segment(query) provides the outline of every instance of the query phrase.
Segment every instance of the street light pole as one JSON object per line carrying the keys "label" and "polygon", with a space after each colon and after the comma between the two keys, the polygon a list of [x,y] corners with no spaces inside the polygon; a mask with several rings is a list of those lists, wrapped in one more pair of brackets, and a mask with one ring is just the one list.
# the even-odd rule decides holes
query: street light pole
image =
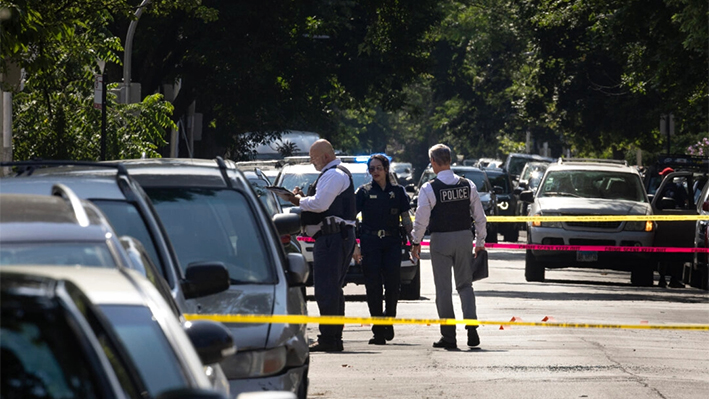
{"label": "street light pole", "polygon": [[123,77],[124,95],[125,103],[129,103],[130,101],[131,68],[132,64],[132,45],[133,39],[139,18],[142,14],[145,7],[150,4],[151,0],[142,0],[135,13],[136,19],[130,22],[126,38],[124,50],[124,60]]}

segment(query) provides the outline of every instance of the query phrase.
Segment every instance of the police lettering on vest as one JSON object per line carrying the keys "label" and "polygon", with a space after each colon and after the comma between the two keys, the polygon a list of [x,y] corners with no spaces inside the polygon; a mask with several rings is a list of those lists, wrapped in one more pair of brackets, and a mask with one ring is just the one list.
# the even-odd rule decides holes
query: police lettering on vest
{"label": "police lettering on vest", "polygon": [[472,225],[472,217],[470,211],[470,181],[464,178],[460,178],[456,184],[448,185],[436,178],[430,181],[433,193],[436,197],[436,204],[431,211],[431,215],[428,228],[430,232],[446,232],[459,231],[471,229]]}

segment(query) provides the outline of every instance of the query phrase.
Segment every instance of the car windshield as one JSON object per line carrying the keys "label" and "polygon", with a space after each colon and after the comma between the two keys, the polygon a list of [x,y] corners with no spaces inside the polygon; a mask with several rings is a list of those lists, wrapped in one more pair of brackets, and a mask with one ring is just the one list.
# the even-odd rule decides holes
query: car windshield
{"label": "car windshield", "polygon": [[479,170],[452,169],[456,175],[472,180],[476,187],[478,192],[487,192],[491,191],[486,183],[485,178],[486,177],[485,173]]}
{"label": "car windshield", "polygon": [[126,350],[149,392],[151,396],[155,397],[162,392],[190,385],[183,372],[178,366],[176,355],[160,326],[148,308],[141,306],[105,305],[100,307],[104,314],[109,320],[122,345]]}
{"label": "car windshield", "polygon": [[525,166],[520,177],[520,181],[525,181],[531,179],[531,175],[535,173],[539,174],[543,174],[549,165],[545,163],[535,162],[528,162]]}
{"label": "car windshield", "polygon": [[0,265],[41,265],[72,266],[76,265],[94,267],[113,268],[117,267],[117,263],[105,242],[61,242],[57,243],[37,242],[23,243],[3,242],[0,248]]}
{"label": "car windshield", "polygon": [[141,242],[154,264],[159,265],[163,271],[165,266],[160,260],[152,237],[146,226],[146,223],[141,216],[135,206],[127,202],[121,201],[97,200],[92,199],[91,202],[97,205],[100,209],[108,218],[116,233],[120,236],[128,235],[135,238]]}
{"label": "car windshield", "polygon": [[236,190],[224,189],[189,188],[145,188],[153,203],[174,247],[183,270],[190,264],[196,262],[221,262],[227,267],[232,284],[263,283],[272,285],[275,281],[275,273],[265,245],[267,241],[257,223],[257,219],[245,196]]}
{"label": "car windshield", "polygon": [[409,164],[395,164],[391,167],[392,171],[398,174],[405,173],[410,173],[411,165]]}
{"label": "car windshield", "polygon": [[[281,180],[279,185],[292,191],[296,186],[301,188],[306,194],[309,188],[317,179],[319,175],[319,172],[305,173],[290,173],[286,172],[281,174]],[[371,176],[367,173],[352,172],[350,169],[352,175],[353,183],[355,190],[362,185],[371,180]],[[279,199],[281,205],[287,207],[292,206],[291,203],[282,199]]]}
{"label": "car windshield", "polygon": [[642,202],[646,202],[643,187],[638,176],[630,173],[583,170],[559,170],[548,172],[538,192],[538,197],[556,197],[560,196],[567,197],[596,198]]}
{"label": "car windshield", "polygon": [[[2,382],[0,389],[3,398],[96,398],[100,397],[100,390],[95,379],[93,368],[72,330],[61,312],[50,309],[45,305],[39,307],[23,306],[22,310],[11,308],[3,308],[0,324],[0,358],[2,373]],[[8,296],[3,301],[10,301]]]}

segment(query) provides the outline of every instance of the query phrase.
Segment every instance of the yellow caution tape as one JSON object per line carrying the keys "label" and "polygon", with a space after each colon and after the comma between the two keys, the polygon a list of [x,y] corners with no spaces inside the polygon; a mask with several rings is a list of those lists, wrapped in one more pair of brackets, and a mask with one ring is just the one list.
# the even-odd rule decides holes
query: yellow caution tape
{"label": "yellow caution tape", "polygon": [[571,323],[545,322],[499,321],[488,321],[468,319],[413,319],[378,317],[370,317],[318,316],[296,315],[241,315],[237,314],[231,315],[207,314],[185,314],[184,317],[188,320],[208,320],[226,323],[253,323],[262,324],[266,323],[305,324],[312,323],[333,325],[348,324],[391,325],[397,324],[420,325],[486,325],[546,327],[577,328],[639,329],[678,330],[709,330],[709,325],[703,324],[670,325],[630,324]]}

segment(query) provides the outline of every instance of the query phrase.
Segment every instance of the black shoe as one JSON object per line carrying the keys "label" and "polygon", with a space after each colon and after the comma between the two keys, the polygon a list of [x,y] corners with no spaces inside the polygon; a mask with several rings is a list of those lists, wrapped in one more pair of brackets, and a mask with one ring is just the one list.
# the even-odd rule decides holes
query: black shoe
{"label": "black shoe", "polygon": [[671,278],[670,280],[669,287],[672,288],[685,288],[685,286],[682,282],[677,279]]}
{"label": "black shoe", "polygon": [[667,283],[664,277],[661,277],[658,282],[658,287],[665,288],[667,285]]}
{"label": "black shoe", "polygon": [[433,347],[436,348],[452,349],[456,349],[458,347],[457,346],[456,342],[451,342],[447,341],[442,338],[438,341],[433,343]]}
{"label": "black shoe", "polygon": [[479,336],[477,332],[477,329],[471,329],[468,329],[468,336],[467,345],[470,347],[475,347],[479,345],[480,341]]}
{"label": "black shoe", "polygon": [[386,327],[384,331],[384,337],[386,341],[392,341],[395,335],[394,333],[394,329],[393,325],[389,325],[391,326],[384,326]]}
{"label": "black shoe", "polygon": [[380,335],[376,335],[371,339],[369,340],[369,344],[372,345],[385,345],[386,343],[385,337]]}
{"label": "black shoe", "polygon": [[309,348],[309,352],[341,352],[344,350],[342,342],[336,343],[331,343],[333,344],[327,343],[316,342],[311,344]]}

